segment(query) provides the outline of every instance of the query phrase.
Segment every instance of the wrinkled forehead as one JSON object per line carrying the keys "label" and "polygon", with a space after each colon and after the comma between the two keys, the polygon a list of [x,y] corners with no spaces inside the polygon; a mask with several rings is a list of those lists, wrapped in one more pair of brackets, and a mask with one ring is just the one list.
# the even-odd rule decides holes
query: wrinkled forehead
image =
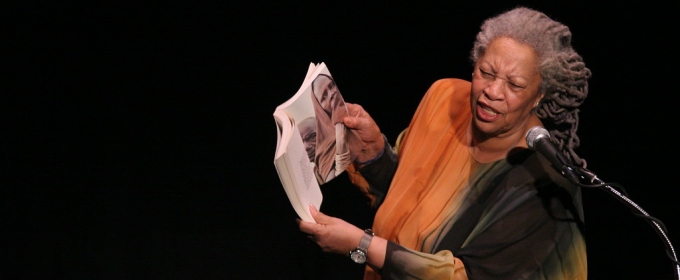
{"label": "wrinkled forehead", "polygon": [[498,37],[491,41],[480,58],[476,61],[475,65],[478,66],[485,64],[493,68],[494,71],[506,72],[506,74],[523,75],[534,75],[539,73],[539,66],[540,62],[538,57],[534,48],[527,44],[518,41],[509,37]]}

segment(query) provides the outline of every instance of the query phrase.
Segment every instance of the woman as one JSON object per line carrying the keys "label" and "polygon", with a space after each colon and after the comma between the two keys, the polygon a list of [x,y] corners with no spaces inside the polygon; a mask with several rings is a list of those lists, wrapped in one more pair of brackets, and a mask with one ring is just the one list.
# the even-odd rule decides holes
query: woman
{"label": "woman", "polygon": [[527,147],[525,136],[530,127],[541,126],[547,128],[566,157],[576,165],[586,166],[573,150],[579,143],[575,133],[578,125],[578,107],[587,96],[587,80],[591,74],[571,45],[571,33],[567,27],[534,10],[520,7],[484,21],[470,54],[474,66],[471,82],[459,79],[443,79],[434,83],[424,96],[395,154],[370,116],[357,104],[347,104],[352,116],[344,119],[345,126],[357,131],[365,146],[356,158],[368,164],[354,164],[353,182],[372,195],[378,208],[373,225],[374,236],[340,219],[327,216],[312,208],[312,213],[317,223],[299,222],[299,227],[326,251],[343,254],[365,250],[367,267],[364,279],[541,279],[586,279],[587,273],[580,190],[554,170],[547,160]]}
{"label": "woman", "polygon": [[351,162],[349,149],[346,141],[345,126],[342,121],[347,115],[347,109],[333,78],[327,75],[321,74],[312,81],[312,98],[316,119],[316,137],[314,161],[319,183],[322,184],[331,180],[344,171]]}

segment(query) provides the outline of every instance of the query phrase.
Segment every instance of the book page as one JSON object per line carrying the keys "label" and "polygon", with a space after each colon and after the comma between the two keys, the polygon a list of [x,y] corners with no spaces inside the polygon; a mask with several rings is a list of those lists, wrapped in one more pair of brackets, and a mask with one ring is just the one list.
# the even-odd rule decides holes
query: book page
{"label": "book page", "polygon": [[322,201],[322,194],[314,173],[314,167],[305,149],[302,139],[298,136],[299,132],[297,128],[290,118],[282,111],[277,111],[274,115],[278,125],[282,129],[280,145],[283,145],[277,148],[283,151],[277,158],[276,156],[274,163],[285,191],[298,216],[303,220],[307,221],[314,222],[309,211],[309,205],[311,204],[320,209]]}

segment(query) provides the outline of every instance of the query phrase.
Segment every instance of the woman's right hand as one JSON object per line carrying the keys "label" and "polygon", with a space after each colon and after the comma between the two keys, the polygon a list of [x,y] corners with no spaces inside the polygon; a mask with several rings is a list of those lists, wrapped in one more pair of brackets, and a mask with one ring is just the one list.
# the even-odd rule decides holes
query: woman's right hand
{"label": "woman's right hand", "polygon": [[349,147],[356,156],[356,161],[363,162],[375,158],[384,148],[385,144],[382,135],[378,126],[368,113],[363,108],[361,105],[350,103],[346,103],[349,115],[344,118],[343,122],[347,128],[351,129],[361,140],[360,147]]}

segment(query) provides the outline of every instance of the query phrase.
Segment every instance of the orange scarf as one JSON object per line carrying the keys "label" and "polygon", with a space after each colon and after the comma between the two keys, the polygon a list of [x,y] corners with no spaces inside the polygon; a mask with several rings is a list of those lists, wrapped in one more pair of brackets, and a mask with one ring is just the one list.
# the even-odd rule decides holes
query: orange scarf
{"label": "orange scarf", "polygon": [[[372,227],[376,235],[411,249],[427,252],[433,248],[434,237],[428,238],[443,224],[443,220],[451,217],[461,204],[456,201],[463,186],[467,183],[473,169],[478,165],[469,154],[466,134],[471,118],[469,98],[471,86],[470,82],[457,79],[443,79],[434,83],[424,96],[410,124],[399,151],[399,165],[383,204],[379,207]],[[381,279],[369,266],[365,274],[365,279]]]}

